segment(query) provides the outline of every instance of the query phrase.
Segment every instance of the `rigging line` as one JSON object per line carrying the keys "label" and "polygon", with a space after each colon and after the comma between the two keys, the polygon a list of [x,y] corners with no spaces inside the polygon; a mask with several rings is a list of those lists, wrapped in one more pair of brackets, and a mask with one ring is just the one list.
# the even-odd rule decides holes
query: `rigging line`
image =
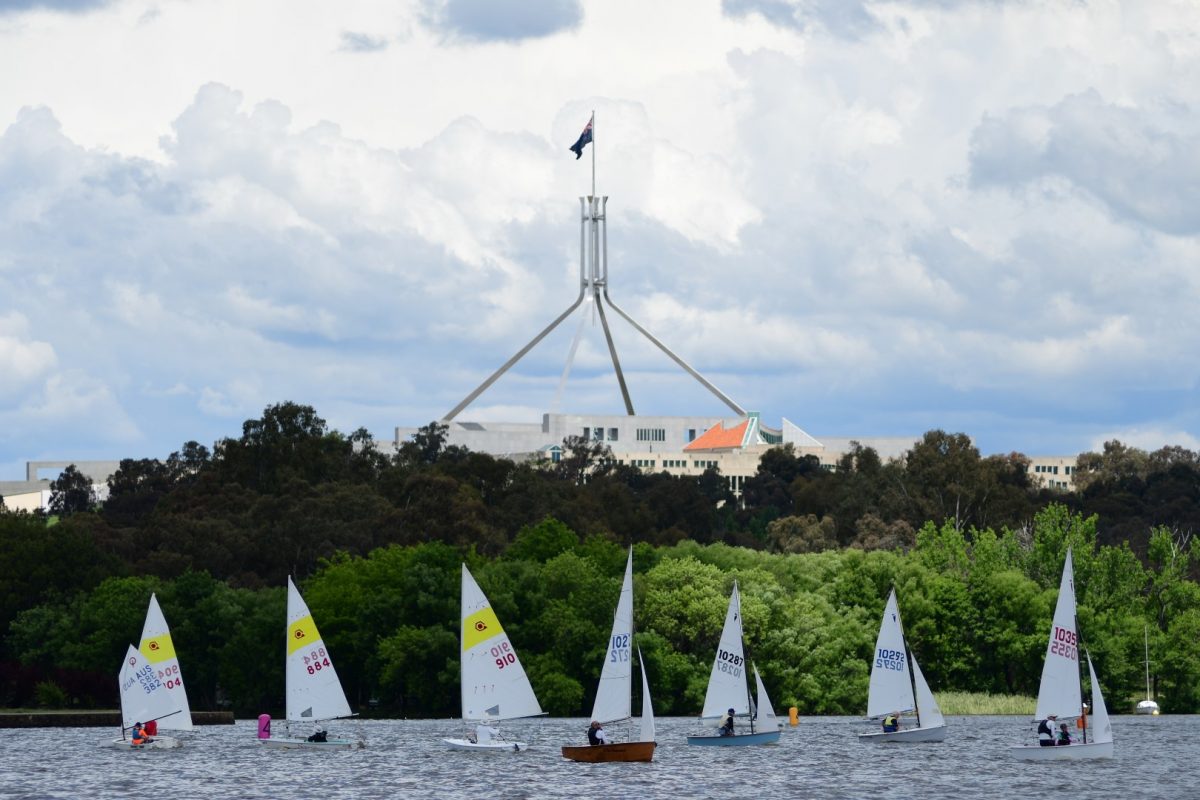
{"label": "rigging line", "polygon": [[[569,350],[566,362],[555,395],[552,407],[553,413],[558,413],[565,388],[580,341],[583,330],[587,320],[587,311],[585,310],[582,314]],[[593,296],[589,295],[585,302],[590,304]]]}

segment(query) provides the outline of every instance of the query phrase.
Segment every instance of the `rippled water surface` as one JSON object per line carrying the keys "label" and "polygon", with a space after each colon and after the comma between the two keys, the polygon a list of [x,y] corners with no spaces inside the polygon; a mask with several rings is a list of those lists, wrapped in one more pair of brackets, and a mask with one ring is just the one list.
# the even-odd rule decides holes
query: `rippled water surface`
{"label": "rippled water surface", "polygon": [[[860,720],[845,718],[802,718],[798,728],[786,728],[778,747],[708,748],[686,746],[684,736],[698,731],[692,719],[658,719],[658,750],[652,764],[581,765],[561,759],[560,745],[583,743],[586,720],[540,719],[507,723],[505,734],[530,742],[529,752],[488,754],[449,751],[439,737],[462,735],[458,721],[353,721],[331,725],[334,734],[362,734],[368,748],[356,751],[276,751],[256,746],[254,721],[239,721],[236,725],[198,728],[179,750],[130,752],[101,746],[116,734],[96,727],[0,731],[0,798],[123,798],[137,800],[184,798],[294,798],[309,799],[422,797],[515,800],[521,798],[904,798],[1057,797],[1068,798],[1200,798],[1200,783],[1195,770],[1200,752],[1194,734],[1200,717],[1114,717],[1115,757],[1111,760],[1046,763],[1017,762],[1007,749],[1029,735],[1028,721],[1012,717],[950,717],[947,742],[927,745],[861,744],[855,733],[874,728]],[[620,725],[609,730],[625,739]]]}

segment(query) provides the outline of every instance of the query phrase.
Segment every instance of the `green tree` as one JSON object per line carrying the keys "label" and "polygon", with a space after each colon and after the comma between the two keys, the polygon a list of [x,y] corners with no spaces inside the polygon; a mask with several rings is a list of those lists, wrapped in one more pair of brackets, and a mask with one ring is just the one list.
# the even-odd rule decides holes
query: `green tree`
{"label": "green tree", "polygon": [[50,484],[51,494],[49,502],[50,513],[62,517],[93,510],[99,502],[91,479],[79,471],[72,463]]}

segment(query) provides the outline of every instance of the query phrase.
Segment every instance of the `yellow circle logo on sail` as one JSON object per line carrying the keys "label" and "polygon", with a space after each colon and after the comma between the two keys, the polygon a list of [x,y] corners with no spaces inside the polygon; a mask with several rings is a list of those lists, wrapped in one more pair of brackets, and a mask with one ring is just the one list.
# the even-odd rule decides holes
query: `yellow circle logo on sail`
{"label": "yellow circle logo on sail", "polygon": [[165,633],[158,636],[147,638],[141,642],[139,650],[152,665],[177,657],[169,633]]}

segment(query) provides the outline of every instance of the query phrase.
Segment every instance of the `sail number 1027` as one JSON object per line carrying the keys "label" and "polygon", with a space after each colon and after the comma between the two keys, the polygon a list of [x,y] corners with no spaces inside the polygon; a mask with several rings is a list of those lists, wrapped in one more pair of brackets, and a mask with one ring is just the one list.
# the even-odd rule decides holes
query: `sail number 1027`
{"label": "sail number 1027", "polygon": [[511,648],[510,644],[507,640],[495,646],[490,649],[490,654],[494,659],[498,669],[503,669],[507,666],[516,662],[516,657]]}
{"label": "sail number 1027", "polygon": [[612,636],[610,646],[610,662],[615,663],[622,663],[630,661],[629,638],[629,634],[618,634]]}

